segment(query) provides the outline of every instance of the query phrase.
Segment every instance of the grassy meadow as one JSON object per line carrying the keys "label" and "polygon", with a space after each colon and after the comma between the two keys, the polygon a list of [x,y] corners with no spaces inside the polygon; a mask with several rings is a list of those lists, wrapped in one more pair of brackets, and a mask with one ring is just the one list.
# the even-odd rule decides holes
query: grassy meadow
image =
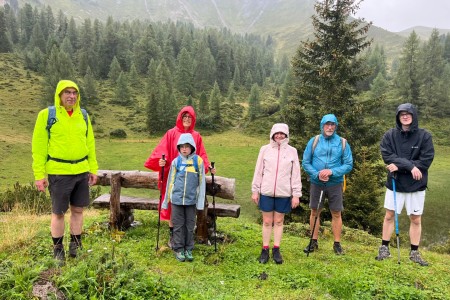
{"label": "grassy meadow", "polygon": [[[344,227],[342,243],[347,255],[335,256],[332,251],[333,240],[329,220],[325,220],[319,239],[319,251],[307,257],[302,251],[309,241],[307,224],[293,223],[286,225],[281,248],[285,263],[279,266],[272,262],[262,265],[257,262],[261,244],[261,229],[258,223],[259,212],[250,199],[250,185],[259,148],[268,142],[268,133],[272,124],[267,124],[261,130],[267,134],[250,136],[236,130],[210,135],[203,133],[204,142],[210,159],[216,162],[217,175],[236,178],[236,197],[235,201],[216,199],[217,202],[234,202],[241,205],[241,216],[237,219],[221,218],[216,222],[220,238],[217,253],[212,245],[196,245],[193,263],[180,263],[176,261],[171,250],[165,246],[168,236],[167,224],[162,222],[160,250],[155,252],[158,217],[155,211],[135,211],[135,218],[140,224],[124,232],[110,232],[105,224],[109,216],[109,211],[90,208],[86,211],[84,226],[84,248],[77,259],[67,259],[66,266],[58,267],[52,258],[51,236],[49,232],[50,216],[29,214],[19,210],[0,214],[0,299],[37,299],[32,290],[42,283],[51,283],[69,299],[338,299],[450,299],[450,279],[448,264],[450,256],[422,247],[423,256],[430,262],[430,267],[422,268],[408,260],[408,223],[404,214],[400,216],[401,256],[401,264],[397,264],[396,249],[392,247],[393,259],[381,262],[374,260],[381,239],[365,232]],[[10,54],[0,57],[0,173],[0,192],[10,189],[14,183],[28,184],[33,181],[31,166],[31,137],[35,119],[40,108],[40,78],[25,73]],[[132,135],[123,140],[108,139],[106,133],[112,128],[123,127],[123,122],[105,104],[94,113],[99,116],[93,131],[98,132],[97,153],[100,169],[127,170],[145,170],[143,163],[160,138]],[[424,242],[428,244],[448,238],[450,225],[447,188],[450,163],[450,146],[436,146],[436,158],[430,170],[430,183],[423,220]],[[157,191],[122,189],[123,193],[157,196]],[[58,299],[58,293],[53,291],[48,299]],[[107,117],[101,117],[103,109]]]}

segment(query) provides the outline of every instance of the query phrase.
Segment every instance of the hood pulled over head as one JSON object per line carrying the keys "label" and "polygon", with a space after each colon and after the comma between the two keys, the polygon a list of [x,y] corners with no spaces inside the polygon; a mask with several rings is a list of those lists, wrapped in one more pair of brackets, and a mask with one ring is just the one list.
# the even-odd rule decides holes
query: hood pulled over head
{"label": "hood pulled over head", "polygon": [[405,103],[399,105],[396,112],[396,122],[397,128],[402,129],[402,125],[400,121],[400,112],[404,111],[409,113],[412,114],[412,122],[410,126],[410,131],[416,130],[418,127],[418,115],[416,107],[413,104],[409,103]]}
{"label": "hood pulled over head", "polygon": [[320,124],[320,130],[323,135],[324,131],[324,126],[327,122],[331,122],[335,123],[336,127],[335,132],[337,131],[338,126],[338,122],[337,117],[333,114],[327,114],[322,117]]}
{"label": "hood pulled over head", "polygon": [[190,144],[191,146],[191,154],[195,153],[196,149],[196,145],[192,135],[189,133],[183,133],[185,134],[181,134],[178,140],[177,147],[179,153],[180,151],[180,146],[184,144]]}
{"label": "hood pulled over head", "polygon": [[286,139],[285,139],[288,143],[289,139],[289,128],[287,124],[283,123],[277,123],[273,125],[270,134],[270,141],[274,141],[274,137],[275,133],[280,132],[284,133],[286,135]]}
{"label": "hood pulled over head", "polygon": [[193,131],[195,128],[196,118],[196,114],[194,108],[191,106],[184,106],[177,115],[176,126],[181,132],[186,132],[183,125],[183,121],[182,117],[184,113],[188,113],[192,118],[191,120],[192,120],[190,127],[187,131],[188,132]]}
{"label": "hood pulled over head", "polygon": [[80,108],[80,91],[78,85],[74,82],[70,80],[60,80],[57,85],[55,92],[54,99],[54,103],[55,107],[60,107],[61,105],[61,101],[60,96],[63,90],[67,88],[72,88],[76,89],[78,93],[76,102],[73,109],[75,110]]}

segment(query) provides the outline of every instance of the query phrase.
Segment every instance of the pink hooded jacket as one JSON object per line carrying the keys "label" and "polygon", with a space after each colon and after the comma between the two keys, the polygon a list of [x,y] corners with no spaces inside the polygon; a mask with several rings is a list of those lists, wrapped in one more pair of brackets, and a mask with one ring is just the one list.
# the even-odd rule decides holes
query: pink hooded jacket
{"label": "pink hooded jacket", "polygon": [[[258,192],[259,194],[272,197],[301,197],[302,194],[301,189],[302,187],[300,175],[300,165],[297,150],[288,144],[289,140],[289,129],[287,124],[281,123],[277,123],[273,125],[270,134],[270,143],[261,147],[256,164],[252,185],[252,193]],[[278,132],[286,133],[286,138],[279,144],[273,140],[273,135]]]}

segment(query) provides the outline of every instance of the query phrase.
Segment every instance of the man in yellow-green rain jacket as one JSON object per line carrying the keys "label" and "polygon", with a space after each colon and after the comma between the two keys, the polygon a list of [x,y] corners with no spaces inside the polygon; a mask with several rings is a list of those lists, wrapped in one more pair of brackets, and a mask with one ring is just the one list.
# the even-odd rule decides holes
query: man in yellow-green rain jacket
{"label": "man in yellow-green rain jacket", "polygon": [[75,82],[67,80],[61,80],[57,85],[54,98],[55,118],[51,120],[52,125],[48,132],[47,127],[49,116],[49,108],[44,109],[39,112],[33,133],[32,144],[33,169],[36,187],[43,193],[48,185],[52,201],[51,233],[53,241],[54,257],[63,265],[65,258],[63,240],[65,229],[64,216],[70,205],[70,230],[71,240],[69,244],[69,256],[76,257],[78,248],[81,248],[81,236],[83,221],[83,208],[89,206],[89,185],[96,184],[98,167],[95,150],[95,143],[92,126],[89,118],[86,113],[86,121],[80,106],[80,98],[79,89]]}

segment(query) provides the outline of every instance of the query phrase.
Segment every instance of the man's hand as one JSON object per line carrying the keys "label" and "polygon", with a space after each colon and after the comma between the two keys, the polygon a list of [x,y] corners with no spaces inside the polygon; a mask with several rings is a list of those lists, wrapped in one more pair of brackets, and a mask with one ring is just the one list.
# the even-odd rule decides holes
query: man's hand
{"label": "man's hand", "polygon": [[48,185],[48,182],[46,178],[43,179],[34,181],[37,188],[40,192],[44,192],[45,194],[45,191]]}
{"label": "man's hand", "polygon": [[394,164],[392,163],[388,165],[387,164],[386,169],[391,173],[398,171],[398,167]]}
{"label": "man's hand", "polygon": [[97,175],[92,173],[89,173],[89,186],[92,186],[96,184],[97,180]]}
{"label": "man's hand", "polygon": [[319,172],[319,180],[323,182],[327,182],[329,181],[329,177],[332,175],[332,171],[329,169],[324,169]]}
{"label": "man's hand", "polygon": [[416,167],[414,167],[411,171],[413,178],[414,179],[418,181],[422,179],[422,172]]}

